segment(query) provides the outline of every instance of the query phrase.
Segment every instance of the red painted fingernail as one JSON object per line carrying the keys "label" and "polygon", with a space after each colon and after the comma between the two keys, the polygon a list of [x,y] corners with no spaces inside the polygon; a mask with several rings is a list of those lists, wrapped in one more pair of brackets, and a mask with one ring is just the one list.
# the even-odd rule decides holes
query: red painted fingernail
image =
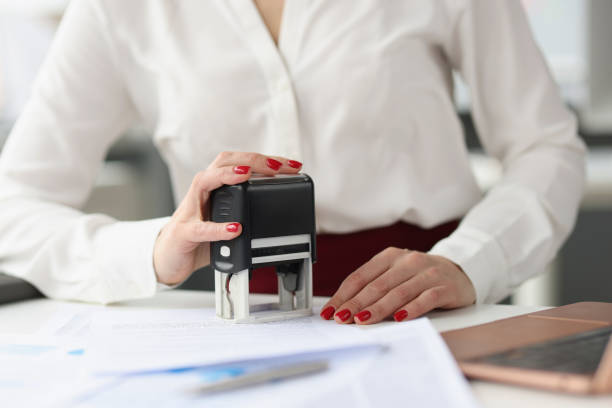
{"label": "red painted fingernail", "polygon": [[323,319],[328,320],[332,317],[335,311],[335,308],[332,306],[328,306],[328,307],[321,311],[320,315]]}
{"label": "red painted fingernail", "polygon": [[279,170],[282,165],[282,163],[274,159],[270,158],[266,159],[266,164],[271,168],[274,170]]}
{"label": "red painted fingernail", "polygon": [[400,310],[394,314],[394,320],[398,322],[402,321],[403,320],[408,316],[408,312],[404,310]]}
{"label": "red painted fingernail", "polygon": [[335,316],[337,316],[343,322],[348,320],[351,315],[351,314],[350,310],[346,309],[344,309],[335,314]]}
{"label": "red painted fingernail", "polygon": [[370,312],[367,310],[363,310],[355,315],[355,319],[356,317],[360,322],[364,322],[368,320],[371,316],[371,312]]}
{"label": "red painted fingernail", "polygon": [[290,167],[295,168],[297,169],[302,167],[302,163],[298,161],[292,160],[288,160],[287,163]]}
{"label": "red painted fingernail", "polygon": [[237,232],[240,226],[240,224],[238,223],[231,223],[226,225],[226,230],[233,233]]}
{"label": "red painted fingernail", "polygon": [[234,173],[239,174],[246,174],[249,172],[250,168],[250,166],[237,166],[233,168]]}

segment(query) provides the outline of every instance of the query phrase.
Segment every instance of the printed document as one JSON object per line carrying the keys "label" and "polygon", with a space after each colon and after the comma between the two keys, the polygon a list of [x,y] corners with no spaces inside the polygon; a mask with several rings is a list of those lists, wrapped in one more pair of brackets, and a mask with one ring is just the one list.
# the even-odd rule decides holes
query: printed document
{"label": "printed document", "polygon": [[[92,326],[92,340],[88,349],[92,369],[97,372],[115,372],[116,384],[90,396],[83,406],[177,406],[279,406],[304,407],[313,405],[370,407],[406,405],[414,406],[471,408],[477,406],[467,383],[441,338],[426,318],[408,322],[363,328],[323,320],[316,316],[282,322],[244,325],[225,322],[216,318],[213,311],[199,310],[136,311],[106,312],[95,317]],[[199,395],[193,392],[194,387],[241,370],[251,359],[264,358],[293,360],[295,353],[309,352],[316,357],[325,357],[330,363],[330,370],[320,374],[213,395]],[[382,352],[368,345],[382,345],[386,351]]]}
{"label": "printed document", "polygon": [[303,352],[325,350],[338,347],[343,347],[371,342],[368,338],[360,335],[362,331],[353,325],[342,325],[313,316],[276,322],[252,324],[238,324],[219,319],[211,309],[175,309],[146,311],[112,310],[102,312],[95,316],[91,328],[91,341],[89,345],[91,369],[98,373],[119,373],[201,365]]}

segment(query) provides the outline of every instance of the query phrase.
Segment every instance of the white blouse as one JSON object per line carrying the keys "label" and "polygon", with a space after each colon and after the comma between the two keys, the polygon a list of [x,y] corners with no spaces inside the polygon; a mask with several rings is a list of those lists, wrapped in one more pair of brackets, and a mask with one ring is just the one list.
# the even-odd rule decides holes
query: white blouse
{"label": "white blouse", "polygon": [[[496,301],[547,264],[572,229],[583,186],[585,149],[576,133],[576,121],[562,103],[518,1],[466,0],[409,1],[405,0],[286,0],[277,48],[251,0],[171,1],[80,0],[71,2],[27,105],[11,134],[0,159],[0,269],[28,280],[50,297],[105,303],[153,295],[157,287],[152,264],[153,243],[167,218],[121,223],[105,215],[80,213],[108,148],[126,128],[138,123],[147,128],[170,169],[176,202],[184,196],[193,176],[223,150],[253,151],[300,160],[315,182],[318,230],[322,232],[347,232],[405,221],[427,228],[463,216],[460,228],[430,251],[460,264],[475,285],[478,303]],[[470,87],[473,113],[485,152],[503,161],[504,179],[483,198],[470,167],[462,129],[453,104],[451,70],[457,70]]]}

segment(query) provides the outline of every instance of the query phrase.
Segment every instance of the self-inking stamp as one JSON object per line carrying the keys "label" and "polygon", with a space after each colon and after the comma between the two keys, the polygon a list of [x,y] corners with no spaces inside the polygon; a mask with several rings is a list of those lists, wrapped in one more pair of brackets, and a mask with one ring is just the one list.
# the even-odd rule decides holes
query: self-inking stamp
{"label": "self-inking stamp", "polygon": [[[316,258],[315,236],[314,186],[310,177],[304,174],[267,177],[254,176],[247,181],[237,185],[225,185],[211,192],[211,219],[215,222],[241,222],[242,234],[233,240],[211,242],[211,264],[214,269],[216,313],[219,317],[237,322],[263,322],[288,319],[312,314],[312,265]],[[257,267],[275,266],[278,282],[278,303],[251,305],[249,301],[249,281],[258,277]]]}

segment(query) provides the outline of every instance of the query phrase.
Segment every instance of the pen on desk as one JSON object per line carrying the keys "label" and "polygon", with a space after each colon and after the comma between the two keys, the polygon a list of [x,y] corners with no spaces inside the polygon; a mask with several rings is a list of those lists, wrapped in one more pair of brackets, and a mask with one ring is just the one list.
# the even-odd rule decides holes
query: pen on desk
{"label": "pen on desk", "polygon": [[321,360],[319,361],[313,361],[277,366],[251,373],[244,374],[236,377],[226,379],[210,384],[206,384],[195,388],[193,391],[199,394],[207,394],[228,391],[256,385],[278,380],[282,380],[322,372],[329,368],[329,364],[327,360]]}

